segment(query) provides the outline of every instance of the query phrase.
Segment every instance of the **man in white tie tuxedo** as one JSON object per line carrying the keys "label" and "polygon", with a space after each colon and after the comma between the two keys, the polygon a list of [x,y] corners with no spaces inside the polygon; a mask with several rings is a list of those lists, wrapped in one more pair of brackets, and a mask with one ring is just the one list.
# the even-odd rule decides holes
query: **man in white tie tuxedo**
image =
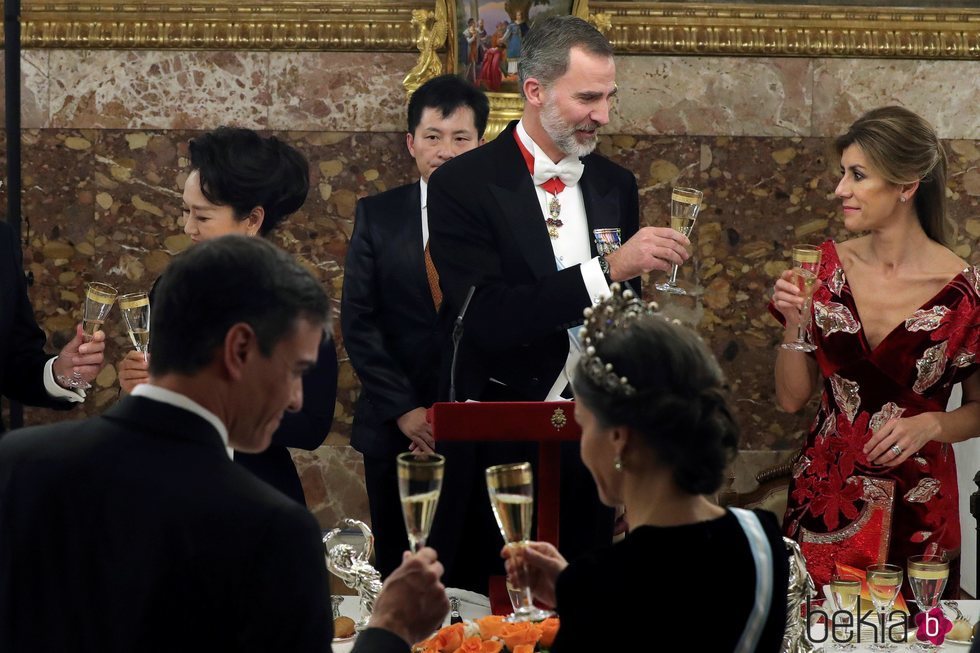
{"label": "man in white tie tuxedo", "polygon": [[[617,92],[612,46],[594,27],[576,17],[564,16],[537,21],[524,40],[518,75],[525,104],[521,120],[508,126],[495,140],[444,165],[431,176],[428,198],[431,252],[447,303],[458,312],[471,286],[476,288],[465,317],[465,332],[458,355],[455,387],[457,399],[512,401],[553,400],[569,396],[565,368],[577,355],[576,333],[586,308],[608,294],[611,281],[629,281],[638,292],[640,273],[667,269],[688,259],[689,240],[671,228],[639,227],[638,189],[633,173],[593,153],[600,128],[608,123],[611,99]],[[610,541],[612,514],[602,509],[575,447],[563,459],[561,548],[568,558]],[[455,567],[450,547],[438,547],[451,581]],[[438,513],[431,542],[441,540]],[[599,250],[598,243],[621,245],[616,251]],[[577,486],[571,500],[566,492],[566,480]],[[454,503],[467,503],[466,497],[455,496]]]}

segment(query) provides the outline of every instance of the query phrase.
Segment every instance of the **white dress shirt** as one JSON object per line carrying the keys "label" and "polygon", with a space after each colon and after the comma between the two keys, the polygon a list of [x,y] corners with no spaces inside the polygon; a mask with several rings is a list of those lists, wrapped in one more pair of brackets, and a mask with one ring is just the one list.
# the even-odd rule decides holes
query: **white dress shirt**
{"label": "white dress shirt", "polygon": [[429,236],[429,229],[427,215],[427,182],[420,178],[421,221],[422,227],[422,239],[423,251],[427,244]]}
{"label": "white dress shirt", "polygon": [[53,364],[57,357],[56,355],[46,362],[43,372],[43,380],[46,391],[53,398],[64,399],[74,403],[83,402],[86,397],[85,389],[68,389],[61,386],[56,382],[53,368]]}
{"label": "white dress shirt", "polygon": [[[560,217],[563,224],[558,230],[558,237],[551,239],[557,270],[578,264],[587,290],[594,305],[610,294],[609,287],[599,265],[598,257],[592,257],[589,227],[580,184],[567,186],[556,196],[561,206]],[[569,353],[564,366],[545,401],[562,400],[561,393],[570,380],[568,372],[574,369],[580,355],[579,334],[581,327],[569,329]],[[524,146],[533,156],[543,158],[548,156],[533,142],[523,125],[523,121],[518,121],[516,133]],[[552,196],[540,186],[534,186],[544,220],[551,216],[547,208]]]}

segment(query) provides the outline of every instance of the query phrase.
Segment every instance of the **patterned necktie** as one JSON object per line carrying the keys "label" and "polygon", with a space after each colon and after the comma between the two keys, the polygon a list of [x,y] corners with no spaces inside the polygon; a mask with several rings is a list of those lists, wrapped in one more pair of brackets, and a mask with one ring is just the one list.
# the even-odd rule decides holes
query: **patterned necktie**
{"label": "patterned necktie", "polygon": [[439,282],[439,276],[431,257],[429,244],[427,241],[424,251],[424,258],[427,278],[430,291],[436,312],[439,312],[443,297]]}

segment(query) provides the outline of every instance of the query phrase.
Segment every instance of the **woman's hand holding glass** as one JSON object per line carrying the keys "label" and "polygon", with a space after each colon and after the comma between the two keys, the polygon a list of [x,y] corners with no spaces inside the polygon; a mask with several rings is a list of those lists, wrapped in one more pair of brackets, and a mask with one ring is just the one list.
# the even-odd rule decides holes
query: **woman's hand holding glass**
{"label": "woman's hand holding glass", "polygon": [[[785,320],[785,329],[786,337],[791,339],[786,342],[791,342],[797,339],[799,327],[802,320],[802,311],[807,300],[797,283],[797,274],[792,268],[783,272],[774,284],[773,297],[773,305],[783,316]],[[813,292],[820,287],[821,281],[817,279]]]}
{"label": "woman's hand holding glass", "polygon": [[136,350],[130,350],[126,355],[119,363],[118,372],[120,386],[125,393],[131,393],[134,388],[138,385],[149,381],[148,363],[149,353],[144,354]]}
{"label": "woman's hand holding glass", "polygon": [[556,606],[555,586],[558,576],[569,564],[552,544],[546,542],[529,541],[522,547],[505,546],[500,553],[505,560],[505,565],[509,582],[515,586],[529,588],[534,599],[551,606]]}

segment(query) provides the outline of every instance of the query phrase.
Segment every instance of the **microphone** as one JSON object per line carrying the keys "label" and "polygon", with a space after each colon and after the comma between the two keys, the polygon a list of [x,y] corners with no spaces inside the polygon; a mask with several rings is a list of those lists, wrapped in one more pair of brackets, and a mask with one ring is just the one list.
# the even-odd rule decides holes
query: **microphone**
{"label": "microphone", "polygon": [[452,335],[453,350],[451,364],[450,375],[449,402],[455,402],[456,369],[458,349],[463,333],[463,322],[465,315],[476,289],[475,285],[471,285],[469,289],[466,297],[463,303],[459,314],[455,320]]}

